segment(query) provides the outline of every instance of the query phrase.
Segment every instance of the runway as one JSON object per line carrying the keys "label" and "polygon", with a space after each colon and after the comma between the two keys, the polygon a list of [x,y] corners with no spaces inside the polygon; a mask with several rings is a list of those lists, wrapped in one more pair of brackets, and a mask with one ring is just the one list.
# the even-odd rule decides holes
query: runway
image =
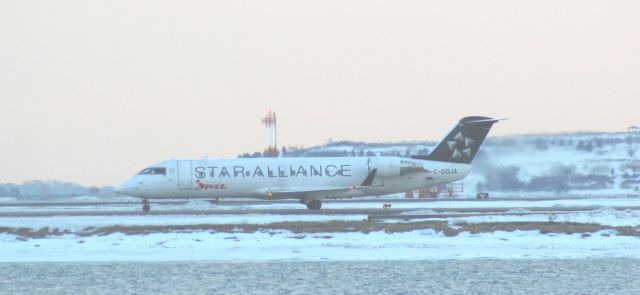
{"label": "runway", "polygon": [[[324,201],[325,209],[309,210],[303,205],[295,201],[222,201],[216,206],[203,201],[195,204],[185,201],[166,201],[154,202],[150,212],[143,212],[138,202],[126,201],[52,202],[10,202],[0,203],[0,217],[43,217],[66,216],[146,216],[207,215],[211,216],[248,215],[368,215],[370,220],[385,219],[404,219],[437,218],[494,215],[521,215],[547,213],[587,212],[605,207],[615,210],[640,210],[640,198],[584,199],[571,198],[561,199],[544,198],[530,199],[517,199],[512,198],[483,200],[471,199],[416,199],[383,200],[379,199]],[[392,208],[381,209],[383,203],[391,204]]]}
{"label": "runway", "polygon": [[[352,203],[422,203],[441,202],[445,201],[450,202],[491,202],[514,201],[532,201],[567,200],[576,200],[587,198],[583,196],[570,196],[561,198],[555,197],[504,197],[483,199],[465,198],[424,198],[402,199],[367,198],[365,199],[330,199],[322,201],[325,203],[341,203],[345,204]],[[73,200],[37,201],[24,201],[0,202],[0,207],[35,207],[58,206],[94,206],[117,205],[125,205],[140,204],[139,199],[132,198],[128,200],[87,200],[81,201]],[[224,199],[218,202],[219,206],[258,205],[289,204],[298,204],[298,200],[262,200],[246,199],[242,200]],[[154,204],[186,205],[190,200],[150,200]],[[636,196],[620,196],[616,197],[606,197],[608,198],[617,199],[640,198]],[[203,201],[211,201],[213,200],[199,199]]]}

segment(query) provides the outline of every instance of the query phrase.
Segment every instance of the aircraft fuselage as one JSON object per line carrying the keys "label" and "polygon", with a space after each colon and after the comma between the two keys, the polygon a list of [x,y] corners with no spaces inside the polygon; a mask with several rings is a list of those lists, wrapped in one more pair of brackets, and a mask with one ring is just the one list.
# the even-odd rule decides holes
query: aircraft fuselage
{"label": "aircraft fuselage", "polygon": [[[211,160],[168,160],[153,165],[120,185],[117,190],[127,195],[152,199],[200,198],[208,199],[217,198],[257,198],[261,199],[298,198],[316,199],[383,195],[414,190],[462,179],[470,172],[471,165],[396,157],[323,157],[319,158],[262,158]],[[370,186],[360,186],[374,168],[378,170]],[[322,195],[311,192],[323,190],[329,192]],[[347,191],[334,191],[338,188],[353,188]],[[287,196],[280,195],[283,191]],[[298,197],[294,195],[299,190]]]}
{"label": "aircraft fuselage", "polygon": [[415,155],[409,158],[391,157],[329,157],[307,158],[246,158],[222,160],[171,160],[162,162],[145,169],[116,188],[117,193],[143,198],[143,210],[149,211],[148,199],[203,198],[209,199],[230,198],[287,199],[299,199],[305,203],[309,209],[320,209],[322,199],[383,195],[410,191],[459,180],[467,176],[471,169],[471,163],[492,126],[500,120],[479,116],[469,116],[459,120],[453,128],[429,155]]}

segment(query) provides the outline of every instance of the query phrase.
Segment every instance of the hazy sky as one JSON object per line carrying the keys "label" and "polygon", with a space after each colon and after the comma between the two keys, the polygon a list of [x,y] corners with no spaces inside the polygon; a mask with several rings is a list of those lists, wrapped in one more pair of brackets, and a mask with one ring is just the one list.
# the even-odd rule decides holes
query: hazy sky
{"label": "hazy sky", "polygon": [[0,5],[0,182],[20,182],[30,179],[59,179],[89,185],[113,185],[152,163],[171,158],[231,157],[265,148],[266,132],[259,119],[268,109],[278,112],[280,144],[311,146],[327,142],[327,138],[366,141],[439,140],[457,119],[470,114],[513,118],[495,127],[490,135],[577,131],[621,131],[632,124],[640,124],[640,1],[541,0],[385,1],[156,1],[55,1],[1,0]]}

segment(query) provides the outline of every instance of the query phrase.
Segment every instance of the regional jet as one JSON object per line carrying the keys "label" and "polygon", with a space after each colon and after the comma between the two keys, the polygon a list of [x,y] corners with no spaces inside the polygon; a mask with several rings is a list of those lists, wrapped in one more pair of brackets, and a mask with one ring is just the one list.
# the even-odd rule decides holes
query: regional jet
{"label": "regional jet", "polygon": [[311,210],[319,210],[323,199],[351,198],[369,196],[377,196],[410,191],[456,181],[463,179],[470,173],[472,161],[490,129],[499,120],[486,117],[472,116],[461,119],[429,155],[416,155],[409,157],[355,157],[247,158],[216,160],[170,160],[161,162],[144,169],[131,178],[116,187],[115,191],[121,194],[141,198],[143,211],[150,211],[149,199],[189,199],[252,198],[269,200],[290,199],[298,199]]}

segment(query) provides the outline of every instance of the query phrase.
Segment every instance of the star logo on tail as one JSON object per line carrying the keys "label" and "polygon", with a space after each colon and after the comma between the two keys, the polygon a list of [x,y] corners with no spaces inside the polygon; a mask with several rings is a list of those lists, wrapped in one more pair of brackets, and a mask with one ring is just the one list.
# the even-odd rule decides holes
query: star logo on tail
{"label": "star logo on tail", "polygon": [[453,136],[452,140],[447,140],[447,145],[452,152],[452,159],[458,160],[461,159],[467,159],[471,158],[472,150],[475,140],[465,135],[464,129],[464,125],[460,124],[459,129],[460,131]]}

